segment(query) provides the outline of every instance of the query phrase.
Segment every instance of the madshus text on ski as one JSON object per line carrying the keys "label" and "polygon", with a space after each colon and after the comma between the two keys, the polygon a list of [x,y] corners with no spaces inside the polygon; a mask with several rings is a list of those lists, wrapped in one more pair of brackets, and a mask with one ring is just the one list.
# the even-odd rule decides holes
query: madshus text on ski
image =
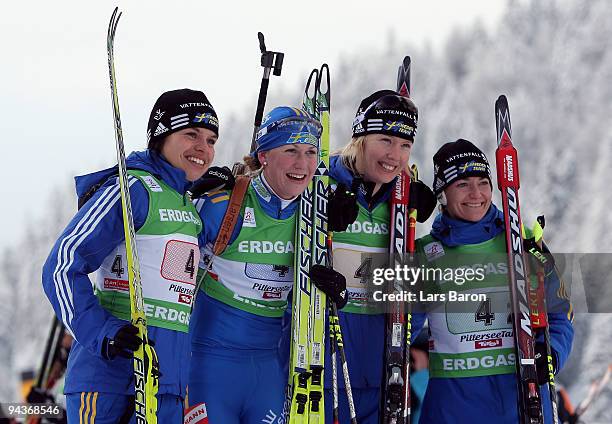
{"label": "madshus text on ski", "polygon": [[[326,63],[309,73],[301,102],[265,107],[271,75],[281,76],[284,54],[267,50],[262,33],[258,34],[263,72],[251,138],[245,135],[242,161],[232,168],[214,163],[216,149],[225,146],[222,121],[201,89],[179,88],[163,92],[153,104],[143,136],[143,150],[125,154],[119,104],[119,80],[115,70],[114,41],[121,13],[115,8],[106,34],[117,165],[76,177],[79,207],[52,247],[42,270],[43,287],[56,315],[32,398],[55,402],[50,391],[63,379],[67,422],[211,423],[538,423],[563,422],[554,378],[570,356],[573,338],[572,309],[543,236],[544,217],[530,227],[520,220],[518,150],[512,139],[508,101],[502,95],[495,101],[497,186],[502,197],[499,207],[492,202],[494,182],[490,163],[480,147],[456,134],[456,141],[441,140],[433,159],[433,188],[427,187],[410,161],[412,150],[423,148],[418,136],[419,109],[411,94],[411,58],[406,56],[399,67],[396,87],[352,95],[357,107],[350,139],[337,151],[330,150],[331,72]],[[387,296],[385,303],[369,301],[372,277]],[[424,308],[406,299],[417,294],[434,300]],[[416,237],[416,225],[425,225],[437,206],[434,222]],[[396,270],[409,270],[416,284],[406,283]],[[466,269],[479,269],[478,278],[465,278]],[[375,228],[379,231],[354,231],[358,228]]]}

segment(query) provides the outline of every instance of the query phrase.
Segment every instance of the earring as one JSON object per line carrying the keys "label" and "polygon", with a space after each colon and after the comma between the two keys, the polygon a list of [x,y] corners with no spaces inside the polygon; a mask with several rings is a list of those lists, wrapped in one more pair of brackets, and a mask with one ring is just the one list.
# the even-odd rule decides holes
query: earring
{"label": "earring", "polygon": [[268,165],[267,161],[264,161],[262,165],[264,166],[262,167],[266,167]]}

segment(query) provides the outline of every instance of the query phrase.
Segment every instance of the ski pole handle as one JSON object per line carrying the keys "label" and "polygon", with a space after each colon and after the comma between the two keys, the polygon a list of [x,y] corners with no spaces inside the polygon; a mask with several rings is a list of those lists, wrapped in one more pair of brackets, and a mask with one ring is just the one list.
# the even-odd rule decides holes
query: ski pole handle
{"label": "ski pole handle", "polygon": [[[264,37],[263,33],[259,32],[258,33],[258,38],[259,42],[260,50],[262,54],[262,63],[263,61],[263,54],[266,53],[267,50],[265,44]],[[263,62],[262,65],[263,66],[264,66]]]}

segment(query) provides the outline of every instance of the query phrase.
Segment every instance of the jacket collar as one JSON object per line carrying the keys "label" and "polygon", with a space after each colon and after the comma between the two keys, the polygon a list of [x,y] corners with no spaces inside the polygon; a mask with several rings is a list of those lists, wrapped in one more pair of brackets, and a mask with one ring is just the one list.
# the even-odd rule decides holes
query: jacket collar
{"label": "jacket collar", "polygon": [[[186,175],[184,171],[173,166],[168,162],[159,154],[154,151],[146,150],[147,151],[133,152],[126,158],[126,165],[128,169],[136,169],[145,171],[150,173],[163,181],[183,196],[192,182],[186,181]],[[94,186],[105,182],[108,178],[118,175],[118,168],[116,164],[115,166],[92,173],[75,177],[76,189],[79,198],[85,194]]]}
{"label": "jacket collar", "polygon": [[300,195],[290,201],[282,199],[274,192],[265,179],[265,178],[261,172],[251,180],[251,185],[264,211],[270,216],[277,219],[285,219],[290,217],[294,214],[299,203]]}
{"label": "jacket collar", "polygon": [[484,242],[493,238],[504,231],[503,218],[503,212],[498,209],[493,203],[483,218],[477,222],[471,222],[458,219],[452,218],[445,212],[441,213],[437,215],[432,226],[431,235],[447,246],[451,247],[469,244],[475,244]]}
{"label": "jacket collar", "polygon": [[341,183],[348,187],[356,193],[359,204],[368,210],[372,210],[382,203],[388,201],[397,178],[395,178],[389,183],[383,185],[376,194],[372,195],[372,191],[375,186],[371,183],[365,182],[360,178],[354,175],[344,164],[340,156],[332,156],[330,159],[330,175],[336,182]]}

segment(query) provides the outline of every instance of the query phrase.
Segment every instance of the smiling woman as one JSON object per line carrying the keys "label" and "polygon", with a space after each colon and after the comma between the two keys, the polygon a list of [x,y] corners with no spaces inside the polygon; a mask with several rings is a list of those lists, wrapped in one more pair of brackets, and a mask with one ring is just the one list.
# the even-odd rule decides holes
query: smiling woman
{"label": "smiling woman", "polygon": [[203,175],[210,165],[214,157],[214,146],[218,137],[219,127],[216,113],[205,94],[199,91],[187,89],[182,89],[165,92],[159,97],[154,106],[148,122],[147,134],[148,138],[148,148],[161,154],[171,165],[184,171],[188,181],[194,181]]}
{"label": "smiling woman", "polygon": [[[218,135],[218,121],[214,110],[202,92],[186,89],[164,92],[156,102],[150,114],[147,134],[148,150],[131,153],[126,160],[132,212],[142,280],[142,290],[149,340],[155,340],[160,369],[157,418],[160,423],[183,423],[182,404],[186,394],[185,364],[189,361],[188,323],[191,310],[191,294],[196,280],[195,267],[199,259],[198,245],[202,222],[186,191],[191,182],[204,174],[214,157],[214,145]],[[129,287],[122,212],[116,166],[76,178],[80,209],[57,240],[43,268],[43,285],[57,315],[75,339],[68,361],[65,389],[69,422],[91,421],[118,422],[129,419],[134,410],[133,353],[143,343],[130,321]],[[89,278],[90,273],[96,274],[94,284]]]}
{"label": "smiling woman", "polygon": [[[282,319],[288,304],[287,298],[293,285],[296,219],[300,195],[312,180],[318,161],[318,139],[321,133],[321,124],[304,111],[293,107],[281,106],[273,109],[264,119],[256,136],[257,148],[246,160],[251,172],[251,180],[240,179],[232,192],[224,191],[211,192],[195,202],[203,222],[202,260],[199,275],[199,288],[190,326],[192,345],[189,384],[189,401],[194,413],[206,410],[211,423],[281,422],[288,372],[282,368],[278,350]],[[326,282],[325,288],[318,287],[326,293],[341,293],[345,287],[334,278],[338,276],[332,269],[326,275],[310,276],[314,283]],[[246,191],[239,208],[233,206],[238,185],[246,181]],[[229,230],[223,218],[232,211],[239,211],[233,230]],[[226,248],[217,249],[219,239],[228,241]]]}
{"label": "smiling woman", "polygon": [[[357,420],[361,423],[379,422],[380,388],[383,372],[384,327],[385,319],[381,310],[368,301],[368,283],[371,270],[384,267],[388,257],[390,220],[389,199],[398,175],[404,170],[408,170],[409,160],[417,130],[418,110],[413,101],[391,90],[379,90],[364,98],[359,105],[353,124],[353,135],[351,141],[336,155],[330,158],[330,175],[337,187],[336,192],[350,192],[352,201],[344,203],[344,210],[354,209],[354,214],[348,228],[333,228],[333,248],[334,268],[343,274],[347,281],[348,303],[339,313],[339,319],[344,335],[344,342]],[[436,203],[432,192],[420,181],[411,182],[411,195],[419,198],[418,218],[426,221]],[[339,422],[350,422],[349,402],[344,387],[344,380],[339,380]],[[331,373],[325,372],[325,399],[326,417],[332,417],[333,395],[333,385]],[[325,349],[326,363],[331,364],[330,349]]]}
{"label": "smiling woman", "polygon": [[217,140],[217,135],[209,129],[203,128],[190,128],[181,130],[166,137],[161,150],[161,154],[169,163],[175,167],[185,171],[187,180],[194,181],[200,177],[208,168],[214,157],[214,146]]}
{"label": "smiling woman", "polygon": [[[514,423],[520,420],[517,405],[516,351],[512,335],[513,329],[506,305],[510,305],[510,295],[505,258],[507,254],[504,215],[491,201],[492,189],[489,163],[483,152],[468,140],[459,139],[442,145],[434,156],[434,190],[441,205],[441,210],[434,220],[430,233],[416,241],[417,252],[427,270],[445,269],[445,275],[429,282],[421,293],[426,298],[435,295],[445,295],[444,302],[428,307],[427,312],[414,314],[413,319],[420,323],[427,317],[429,325],[429,381],[423,401],[420,422],[450,422],[459,424],[477,421],[481,422]],[[567,299],[561,298],[560,281],[554,266],[549,261],[543,274],[547,306],[555,305],[547,315],[550,332],[552,349],[550,353],[553,371],[558,372],[566,361],[571,350],[573,335],[571,307]],[[543,340],[535,343],[537,379],[541,386],[549,381],[549,365]],[[552,422],[548,391],[541,387],[544,422]],[[481,270],[481,278],[468,278],[468,270],[477,269],[482,264],[498,264]],[[537,287],[539,283],[532,274],[527,285]],[[412,330],[415,335],[422,329],[419,325],[413,325]],[[452,305],[469,300],[458,310]],[[532,237],[530,229],[524,228],[526,237]],[[451,270],[451,281],[445,276]]]}
{"label": "smiling woman", "polygon": [[317,163],[317,148],[310,145],[290,145],[276,148],[259,154],[260,160],[264,166],[263,173],[270,186],[279,197],[284,200],[290,200],[295,198],[302,193],[310,181],[314,173]]}
{"label": "smiling woman", "polygon": [[467,140],[460,139],[454,142],[447,143],[440,148],[433,158],[435,168],[434,189],[440,203],[450,217],[472,222],[479,222],[490,209],[492,196],[492,185],[489,165],[486,157],[480,149]]}
{"label": "smiling woman", "polygon": [[388,184],[396,178],[402,170],[406,171],[416,131],[418,118],[418,110],[415,104],[408,98],[399,95],[391,90],[380,90],[362,100],[353,123],[353,137],[350,143],[343,148],[340,157],[342,162],[353,175],[362,179],[368,186],[369,196],[374,196],[384,184]]}
{"label": "smiling woman", "polygon": [[317,165],[318,155],[318,139],[321,133],[321,124],[302,110],[289,107],[277,107],[266,116],[257,135],[257,148],[251,156],[252,160],[249,165],[253,169],[261,168],[264,180],[268,183],[271,189],[283,200],[292,200],[304,191],[314,174]]}

